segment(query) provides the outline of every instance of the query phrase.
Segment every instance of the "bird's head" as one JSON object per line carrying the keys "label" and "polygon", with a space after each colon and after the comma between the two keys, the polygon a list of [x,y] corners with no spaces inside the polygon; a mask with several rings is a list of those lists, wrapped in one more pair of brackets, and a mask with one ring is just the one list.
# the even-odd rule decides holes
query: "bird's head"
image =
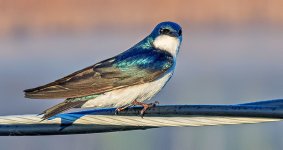
{"label": "bird's head", "polygon": [[182,41],[182,29],[177,23],[171,22],[162,22],[157,25],[149,36],[150,37],[153,39],[152,44],[155,48],[166,51],[170,53],[175,57],[177,55],[180,45]]}

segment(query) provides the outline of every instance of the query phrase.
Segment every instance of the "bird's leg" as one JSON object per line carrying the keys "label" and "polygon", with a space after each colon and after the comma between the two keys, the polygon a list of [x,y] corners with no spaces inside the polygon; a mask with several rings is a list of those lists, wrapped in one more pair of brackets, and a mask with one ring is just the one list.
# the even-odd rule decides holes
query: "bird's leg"
{"label": "bird's leg", "polygon": [[149,103],[149,104],[136,101],[135,99],[132,103],[132,105],[138,105],[143,106],[143,108],[140,112],[141,117],[143,118],[144,115],[147,109],[151,108],[157,106],[155,105],[160,103],[157,101],[156,101],[153,103]]}
{"label": "bird's leg", "polygon": [[115,112],[115,116],[116,115],[120,114],[118,113],[124,110],[130,106],[128,105],[125,106],[116,108]]}

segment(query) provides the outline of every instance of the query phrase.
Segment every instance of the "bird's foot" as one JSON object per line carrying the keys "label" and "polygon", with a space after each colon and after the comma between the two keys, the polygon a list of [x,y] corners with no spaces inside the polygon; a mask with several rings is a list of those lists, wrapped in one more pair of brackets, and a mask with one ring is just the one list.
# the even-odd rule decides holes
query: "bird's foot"
{"label": "bird's foot", "polygon": [[129,107],[127,106],[122,107],[116,108],[115,113],[116,116],[117,114],[118,116],[119,112],[123,111]]}
{"label": "bird's foot", "polygon": [[139,102],[135,100],[135,101],[132,102],[133,105],[138,105],[143,106],[143,108],[140,112],[140,117],[141,115],[142,119],[145,113],[149,108],[153,108],[154,107],[158,104],[160,103],[157,101],[156,101],[153,103],[148,103],[150,104]]}

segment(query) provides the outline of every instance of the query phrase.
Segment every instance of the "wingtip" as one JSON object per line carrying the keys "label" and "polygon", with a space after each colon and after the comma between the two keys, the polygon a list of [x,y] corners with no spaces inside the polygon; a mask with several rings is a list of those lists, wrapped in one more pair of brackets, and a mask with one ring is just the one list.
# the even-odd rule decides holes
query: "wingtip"
{"label": "wingtip", "polygon": [[51,98],[49,95],[49,97],[47,96],[39,90],[36,88],[32,88],[34,89],[27,89],[22,92],[24,92],[24,96],[25,98],[34,99],[44,99]]}
{"label": "wingtip", "polygon": [[25,98],[34,99],[42,99],[42,97],[43,99],[42,94],[35,93],[29,92],[25,92],[24,95]]}
{"label": "wingtip", "polygon": [[37,91],[37,88],[31,88],[23,90],[23,92],[28,93],[34,92]]}
{"label": "wingtip", "polygon": [[24,97],[27,98],[32,98],[32,96],[30,92],[26,90],[22,91],[24,92]]}

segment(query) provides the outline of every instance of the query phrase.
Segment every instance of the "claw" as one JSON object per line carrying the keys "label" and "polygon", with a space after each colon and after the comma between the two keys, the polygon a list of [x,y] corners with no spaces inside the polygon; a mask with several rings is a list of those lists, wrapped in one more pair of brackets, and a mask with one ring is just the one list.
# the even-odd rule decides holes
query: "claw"
{"label": "claw", "polygon": [[115,113],[116,116],[117,114],[118,116],[119,112],[123,111],[129,107],[130,106],[126,106],[122,107],[116,108]]}
{"label": "claw", "polygon": [[122,108],[120,107],[118,108],[116,108],[115,113],[115,115],[118,115],[121,110],[122,112]]}
{"label": "claw", "polygon": [[117,107],[115,110],[115,115],[118,115],[119,111]]}
{"label": "claw", "polygon": [[158,105],[159,103],[160,102],[156,101],[153,103],[145,104],[147,103],[137,102],[136,100],[131,104],[135,105],[139,105],[143,106],[143,109],[140,111],[140,115],[142,119],[146,111],[150,108],[156,107],[157,103]]}

